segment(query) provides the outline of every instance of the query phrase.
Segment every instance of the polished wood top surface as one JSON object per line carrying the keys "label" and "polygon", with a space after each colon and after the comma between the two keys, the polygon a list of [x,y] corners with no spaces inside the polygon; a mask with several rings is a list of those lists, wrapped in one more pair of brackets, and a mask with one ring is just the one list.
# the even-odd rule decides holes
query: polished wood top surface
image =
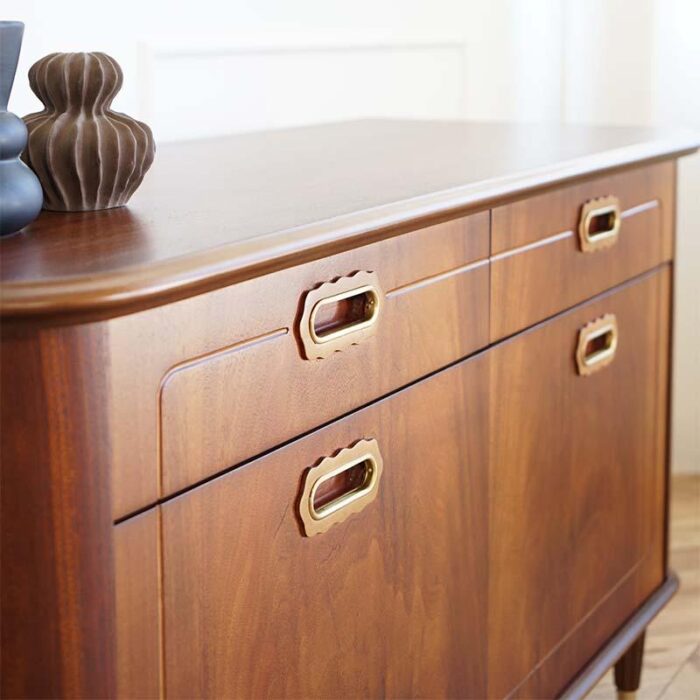
{"label": "polished wood top surface", "polygon": [[638,128],[369,120],[257,133],[159,146],[153,168],[127,207],[92,213],[44,213],[22,232],[0,241],[0,310],[5,319],[12,316],[105,313],[115,314],[189,295],[393,234],[409,224],[491,204],[528,191],[600,171],[691,152],[700,145],[696,136]]}

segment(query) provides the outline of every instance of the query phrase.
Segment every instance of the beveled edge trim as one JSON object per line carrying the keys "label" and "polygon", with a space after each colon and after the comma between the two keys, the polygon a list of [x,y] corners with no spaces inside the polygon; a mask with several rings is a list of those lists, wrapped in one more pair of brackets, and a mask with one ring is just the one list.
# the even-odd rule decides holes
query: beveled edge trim
{"label": "beveled edge trim", "polygon": [[678,576],[670,570],[665,580],[647,599],[641,606],[588,663],[575,679],[565,688],[560,697],[569,700],[582,700],[613,665],[620,659],[630,646],[664,607],[677,591],[679,586]]}
{"label": "beveled edge trim", "polygon": [[700,143],[691,133],[667,137],[614,149],[481,182],[423,195],[326,220],[271,233],[257,238],[228,244],[194,254],[108,274],[75,276],[43,282],[5,282],[0,285],[0,318],[83,316],[114,316],[138,309],[160,305],[297,264],[316,256],[338,251],[341,244],[351,247],[396,235],[396,228],[414,223],[418,226],[431,217],[453,213],[468,214],[467,210],[494,206],[501,200],[598,174],[680,157],[698,151]]}

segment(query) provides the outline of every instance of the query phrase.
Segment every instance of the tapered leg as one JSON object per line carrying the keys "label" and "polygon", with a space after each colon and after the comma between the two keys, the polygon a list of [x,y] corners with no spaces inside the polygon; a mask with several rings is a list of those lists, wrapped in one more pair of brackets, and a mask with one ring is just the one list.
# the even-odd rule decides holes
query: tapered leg
{"label": "tapered leg", "polygon": [[633,700],[640,685],[643,657],[645,635],[644,631],[635,641],[615,665],[614,673],[616,686],[618,690],[618,700]]}

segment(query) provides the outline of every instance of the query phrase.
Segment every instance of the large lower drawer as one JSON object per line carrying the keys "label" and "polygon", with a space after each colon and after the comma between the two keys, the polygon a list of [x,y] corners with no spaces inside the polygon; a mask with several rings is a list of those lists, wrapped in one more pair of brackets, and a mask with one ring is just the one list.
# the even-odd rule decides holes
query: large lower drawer
{"label": "large lower drawer", "polygon": [[[272,698],[485,697],[486,685],[486,446],[486,365],[482,356],[366,409],[163,505],[165,676],[167,697]],[[314,522],[309,516],[309,485],[324,478],[311,468],[341,468],[372,451],[377,490]],[[322,483],[312,496],[322,514],[338,506],[338,494],[367,487],[363,475],[353,469]]]}
{"label": "large lower drawer", "polygon": [[554,697],[664,579],[666,389],[669,334],[669,268],[663,269],[576,309],[496,347],[491,354],[490,463],[490,624],[489,635],[490,697]]}

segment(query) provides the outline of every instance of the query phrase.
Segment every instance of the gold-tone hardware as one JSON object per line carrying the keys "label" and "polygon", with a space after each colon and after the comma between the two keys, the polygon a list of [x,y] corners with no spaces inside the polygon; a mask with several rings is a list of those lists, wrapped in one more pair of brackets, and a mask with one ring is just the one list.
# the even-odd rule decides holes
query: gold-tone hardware
{"label": "gold-tone hardware", "polygon": [[[321,359],[370,337],[376,330],[384,299],[376,273],[364,271],[360,271],[353,274],[321,285],[306,294],[298,329],[306,359]],[[318,319],[323,310],[335,305],[354,301],[355,316],[326,330],[321,329],[318,324]]]}
{"label": "gold-tone hardware", "polygon": [[615,314],[607,314],[587,324],[580,329],[576,353],[576,359],[579,375],[586,376],[607,366],[613,361],[618,346],[618,328]]}
{"label": "gold-tone hardware", "polygon": [[[317,302],[312,309],[309,321],[309,327],[310,333],[315,343],[323,343],[330,342],[368,327],[376,322],[379,305],[379,294],[373,285],[365,285],[364,286],[329,296]],[[324,307],[354,297],[365,297],[363,304],[363,320],[346,325],[332,331],[319,333],[316,330],[316,320],[318,312]]]}
{"label": "gold-tone hardware", "polygon": [[[303,489],[299,504],[299,512],[306,536],[311,536],[325,532],[333,525],[343,521],[353,514],[359,512],[376,498],[383,467],[383,462],[376,439],[362,439],[350,447],[342,449],[333,456],[322,459],[318,465],[309,469],[305,477]],[[319,489],[325,482],[350,470],[359,465],[363,466],[362,478],[358,484],[327,503],[318,506],[316,502]]]}
{"label": "gold-tone hardware", "polygon": [[621,210],[619,200],[615,195],[591,200],[585,203],[582,208],[578,231],[581,250],[585,252],[592,252],[612,246],[617,240],[620,231],[621,219]]}

